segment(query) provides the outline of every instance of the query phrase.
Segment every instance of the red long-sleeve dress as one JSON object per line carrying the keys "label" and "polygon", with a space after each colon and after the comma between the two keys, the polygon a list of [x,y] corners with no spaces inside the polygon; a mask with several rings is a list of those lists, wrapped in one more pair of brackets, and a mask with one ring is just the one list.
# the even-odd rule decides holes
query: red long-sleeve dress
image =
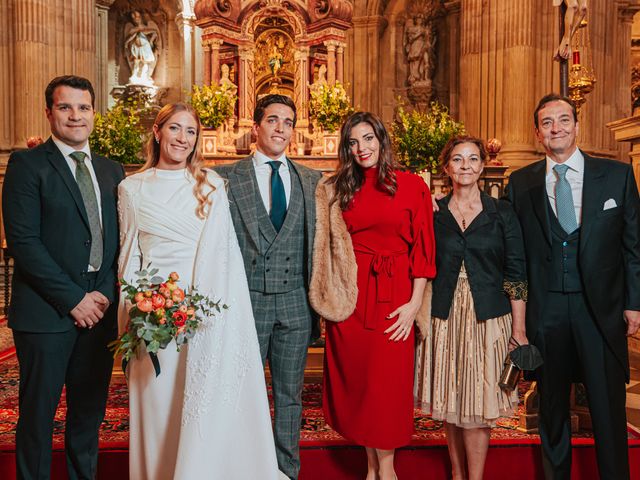
{"label": "red long-sleeve dress", "polygon": [[413,278],[433,278],[435,274],[435,247],[431,198],[427,186],[419,176],[397,170],[397,192],[393,197],[377,187],[377,167],[365,170],[365,182],[343,215],[352,239],[358,267],[358,297],[355,312],[342,323],[327,322],[323,398],[323,408],[327,423],[344,437],[357,444],[380,449],[393,449],[410,443],[413,426],[414,327],[406,341],[389,341],[390,335],[383,332],[398,319],[386,319],[387,315],[411,299]]}

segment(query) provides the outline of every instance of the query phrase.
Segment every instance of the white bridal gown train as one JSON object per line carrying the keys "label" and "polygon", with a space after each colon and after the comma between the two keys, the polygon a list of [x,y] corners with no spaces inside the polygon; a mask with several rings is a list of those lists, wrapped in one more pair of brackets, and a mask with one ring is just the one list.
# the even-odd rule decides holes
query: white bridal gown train
{"label": "white bridal gown train", "polygon": [[[126,178],[119,186],[119,206],[121,245],[118,276],[130,282],[136,280],[134,272],[150,264],[165,278],[174,270],[181,276],[180,286],[187,289],[194,284],[201,293],[229,305],[229,309],[204,322],[187,347],[177,354],[174,343],[158,353],[162,373],[157,378],[148,355],[143,351],[130,362],[128,369],[130,413],[130,479],[135,480],[163,480],[222,479],[227,480],[278,479],[278,472],[263,370],[243,262],[230,216],[224,183],[215,172],[207,172],[210,182],[217,188],[210,196],[212,202],[207,219],[199,219],[196,214],[197,201],[193,193],[195,181],[187,170],[159,170],[153,168]],[[119,322],[121,332],[127,320],[127,306],[121,301]]]}

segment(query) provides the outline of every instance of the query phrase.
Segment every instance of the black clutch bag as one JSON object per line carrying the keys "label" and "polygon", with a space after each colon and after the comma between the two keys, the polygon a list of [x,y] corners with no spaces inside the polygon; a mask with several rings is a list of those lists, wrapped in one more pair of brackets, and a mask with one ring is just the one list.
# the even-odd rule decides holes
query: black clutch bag
{"label": "black clutch bag", "polygon": [[542,356],[536,346],[530,344],[524,345],[519,344],[512,338],[511,340],[515,342],[518,346],[513,350],[507,354],[503,365],[503,369],[498,383],[501,388],[508,391],[513,391],[516,387],[523,370],[532,371],[540,367],[543,363]]}

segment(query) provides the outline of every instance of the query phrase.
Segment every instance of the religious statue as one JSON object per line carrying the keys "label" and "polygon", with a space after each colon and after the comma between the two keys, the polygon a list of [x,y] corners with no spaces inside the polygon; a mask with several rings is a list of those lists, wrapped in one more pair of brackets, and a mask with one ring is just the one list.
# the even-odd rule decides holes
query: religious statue
{"label": "religious statue", "polygon": [[124,51],[131,71],[131,75],[129,79],[129,84],[153,86],[154,82],[152,76],[156,66],[159,52],[161,45],[161,38],[158,25],[145,14],[145,18],[140,10],[133,10],[130,14],[131,21],[125,25],[124,34]]}
{"label": "religious statue", "polygon": [[278,71],[282,68],[283,62],[283,57],[275,44],[274,44],[270,53],[269,58],[269,65],[273,74],[276,78],[278,75]]}
{"label": "religious statue", "polygon": [[314,76],[313,83],[309,87],[310,91],[314,91],[318,89],[320,85],[324,85],[328,84],[326,76],[327,72],[327,68],[326,64],[321,64],[316,72],[314,72]]}
{"label": "religious statue", "polygon": [[409,68],[408,82],[410,86],[420,83],[430,83],[432,77],[435,69],[435,43],[436,39],[432,22],[428,20],[424,13],[419,12],[412,18],[408,19],[405,24],[404,37],[404,50],[407,57]]}
{"label": "religious statue", "polygon": [[564,34],[556,51],[554,57],[555,60],[568,59],[571,53],[571,40],[587,13],[587,0],[553,0],[553,5],[557,7],[561,6],[564,1],[567,5],[567,8],[564,20]]}
{"label": "religious statue", "polygon": [[221,77],[219,83],[222,86],[228,86],[230,91],[232,92],[234,96],[237,94],[238,88],[233,82],[230,78],[230,69],[228,64],[222,64],[220,68],[221,70]]}

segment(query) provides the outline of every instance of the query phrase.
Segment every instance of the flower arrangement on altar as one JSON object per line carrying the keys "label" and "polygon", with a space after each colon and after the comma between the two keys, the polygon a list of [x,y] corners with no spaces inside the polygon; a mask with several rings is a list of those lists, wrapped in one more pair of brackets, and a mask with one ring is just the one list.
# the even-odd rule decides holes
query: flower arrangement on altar
{"label": "flower arrangement on altar", "polygon": [[161,349],[165,349],[174,339],[177,351],[192,338],[205,318],[214,316],[229,307],[219,301],[215,302],[200,293],[194,288],[188,293],[178,286],[179,276],[176,272],[171,272],[166,280],[156,275],[159,269],[144,270],[135,273],[139,277],[134,286],[124,279],[120,280],[121,289],[127,301],[131,302],[132,306],[129,310],[129,320],[125,330],[120,337],[109,345],[115,356],[122,355],[123,371],[131,357],[135,355],[140,345],[144,344],[151,358],[157,376],[161,373],[157,353]]}
{"label": "flower arrangement on altar", "polygon": [[115,161],[125,164],[138,164],[143,163],[142,154],[142,148],[148,135],[141,123],[141,118],[147,110],[144,99],[127,98],[126,100],[119,99],[115,105],[107,110],[104,114],[96,113],[94,123],[94,128],[89,138],[89,143],[92,150]]}
{"label": "flower arrangement on altar", "polygon": [[340,82],[336,81],[334,86],[325,83],[321,83],[311,89],[310,109],[309,114],[325,132],[334,132],[339,129],[341,125],[347,117],[353,113],[354,109],[344,87]]}
{"label": "flower arrangement on altar", "polygon": [[392,126],[392,139],[400,163],[415,172],[427,171],[434,174],[438,172],[438,158],[447,141],[453,136],[464,134],[465,130],[463,124],[454,120],[450,115],[448,109],[437,102],[432,102],[426,111],[415,110],[407,112],[400,101],[397,111],[397,117]]}
{"label": "flower arrangement on altar", "polygon": [[198,115],[203,126],[215,129],[219,127],[234,114],[234,110],[235,104],[238,98],[234,90],[235,86],[228,84],[216,85],[215,84],[199,86],[194,84],[191,94],[190,102]]}

